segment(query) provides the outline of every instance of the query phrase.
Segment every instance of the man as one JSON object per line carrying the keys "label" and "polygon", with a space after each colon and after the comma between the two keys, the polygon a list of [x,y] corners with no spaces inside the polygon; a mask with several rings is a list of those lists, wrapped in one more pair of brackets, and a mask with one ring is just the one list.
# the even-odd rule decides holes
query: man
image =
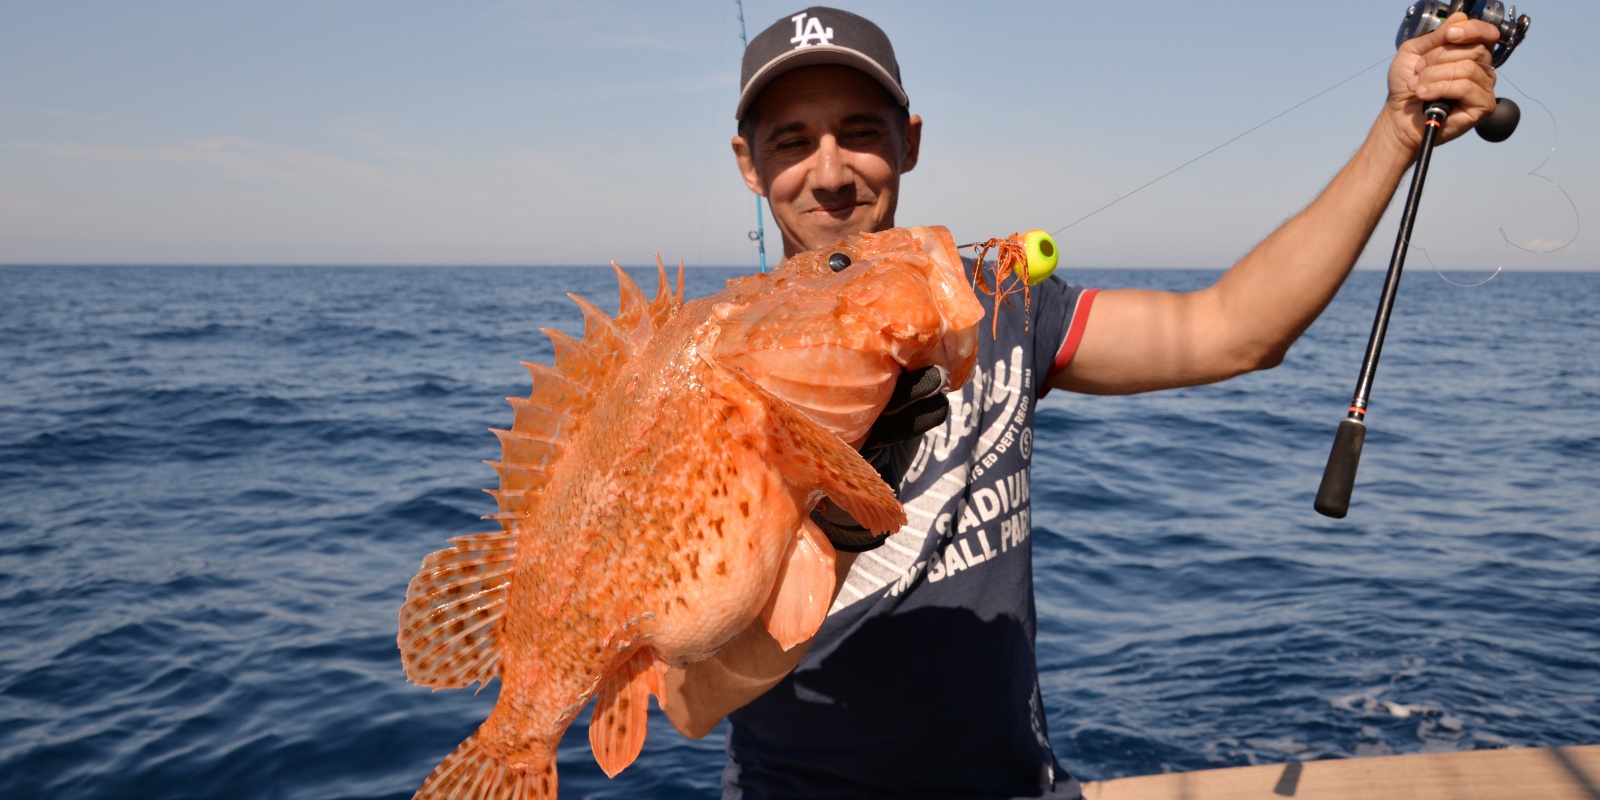
{"label": "man", "polygon": [[[708,661],[670,673],[666,714],[685,735],[703,737],[725,716],[731,720],[724,797],[1079,797],[1079,785],[1056,764],[1046,733],[1035,660],[1027,485],[1034,401],[1050,388],[1101,394],[1133,393],[1212,382],[1275,365],[1333,296],[1356,260],[1418,150],[1426,100],[1456,100],[1440,140],[1456,138],[1494,109],[1489,48],[1498,36],[1492,26],[1457,15],[1435,32],[1405,44],[1389,68],[1389,99],[1360,149],[1315,201],[1253,249],[1210,288],[1190,293],[1078,289],[1053,278],[1035,288],[1026,326],[1018,314],[1004,314],[996,338],[980,337],[979,375],[951,401],[949,418],[921,439],[898,488],[911,522],[876,549],[853,553],[881,542],[839,542],[839,596],[816,638],[785,653],[758,623]],[[922,119],[910,112],[889,39],[875,24],[853,14],[815,6],[779,21],[752,40],[745,57],[733,150],[747,186],[769,201],[788,255],[833,243],[849,234],[893,228],[900,176],[917,165]]]}

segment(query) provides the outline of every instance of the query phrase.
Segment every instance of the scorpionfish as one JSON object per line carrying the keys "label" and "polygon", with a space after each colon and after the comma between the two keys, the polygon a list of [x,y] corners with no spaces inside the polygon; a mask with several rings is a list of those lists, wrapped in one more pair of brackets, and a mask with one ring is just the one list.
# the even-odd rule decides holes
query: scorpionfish
{"label": "scorpionfish", "polygon": [[972,373],[982,312],[947,229],[917,227],[866,234],[788,259],[771,273],[740,277],[716,294],[684,303],[681,268],[675,293],[658,263],[660,286],[652,301],[617,267],[621,301],[615,318],[575,295],[586,322],[582,340],[546,329],[555,346],[554,365],[528,363],[535,387],[528,398],[511,398],[515,422],[500,437],[497,531],[457,538],[425,559],[400,611],[398,640],[407,676],[435,690],[501,679],[501,693],[488,719],[435,769],[416,797],[554,798],[558,742],[586,703],[595,698],[589,741],[598,764],[612,777],[636,758],[645,739],[648,694],[665,702],[665,671],[709,657],[759,618],[785,649],[811,637],[825,619],[834,587],[834,551],[808,514],[826,496],[875,532],[897,531],[907,519],[893,491],[857,452],[903,370],[940,365],[958,389]]}

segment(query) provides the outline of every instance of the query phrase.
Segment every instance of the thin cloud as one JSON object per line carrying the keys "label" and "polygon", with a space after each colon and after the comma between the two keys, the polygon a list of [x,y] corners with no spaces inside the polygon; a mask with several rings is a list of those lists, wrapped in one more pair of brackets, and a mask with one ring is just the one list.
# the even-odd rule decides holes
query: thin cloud
{"label": "thin cloud", "polygon": [[13,147],[49,157],[118,163],[151,164],[183,164],[209,167],[232,179],[269,181],[302,190],[311,190],[330,179],[363,183],[382,183],[386,172],[384,168],[329,156],[298,147],[262,143],[239,138],[217,138],[189,141],[177,146],[148,148],[98,144],[66,143],[12,143]]}

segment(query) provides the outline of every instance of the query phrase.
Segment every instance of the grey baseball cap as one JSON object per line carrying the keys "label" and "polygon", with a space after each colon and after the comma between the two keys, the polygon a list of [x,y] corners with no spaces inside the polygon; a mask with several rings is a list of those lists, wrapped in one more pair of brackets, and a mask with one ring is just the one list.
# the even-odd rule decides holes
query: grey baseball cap
{"label": "grey baseball cap", "polygon": [[898,65],[889,38],[877,25],[858,15],[829,7],[813,6],[774,23],[751,40],[743,56],[741,83],[742,87],[735,114],[736,119],[743,120],[745,113],[763,88],[780,75],[797,67],[820,65],[843,65],[857,69],[878,81],[900,106],[908,106],[908,98],[902,86]]}

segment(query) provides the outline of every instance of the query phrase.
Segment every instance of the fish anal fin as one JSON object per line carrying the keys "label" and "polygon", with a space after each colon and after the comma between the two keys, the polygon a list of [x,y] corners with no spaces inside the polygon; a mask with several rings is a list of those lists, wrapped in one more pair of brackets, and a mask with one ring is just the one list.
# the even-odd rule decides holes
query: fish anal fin
{"label": "fish anal fin", "polygon": [[786,477],[797,486],[819,488],[863,526],[877,533],[897,532],[906,522],[905,511],[893,491],[859,453],[836,435],[790,404],[765,389],[737,368],[715,365],[715,369],[756,395],[771,418],[766,434],[773,439],[774,461]]}
{"label": "fish anal fin", "polygon": [[619,667],[604,678],[599,689],[589,729],[591,747],[597,762],[608,777],[614,777],[633,762],[641,751],[647,732],[648,696],[655,695],[659,704],[666,693],[664,677],[651,648],[646,647],[638,651]]}
{"label": "fish anal fin", "polygon": [[774,587],[759,615],[768,630],[785,651],[813,637],[824,621],[832,601],[836,577],[835,572],[836,553],[823,532],[807,519],[789,543]]}
{"label": "fish anal fin", "polygon": [[453,538],[451,548],[430,554],[408,586],[407,597],[400,610],[397,641],[406,673],[414,683],[435,688],[462,688],[475,682],[486,683],[497,674],[499,653],[497,637],[505,610],[515,555],[515,536],[503,531]]}

